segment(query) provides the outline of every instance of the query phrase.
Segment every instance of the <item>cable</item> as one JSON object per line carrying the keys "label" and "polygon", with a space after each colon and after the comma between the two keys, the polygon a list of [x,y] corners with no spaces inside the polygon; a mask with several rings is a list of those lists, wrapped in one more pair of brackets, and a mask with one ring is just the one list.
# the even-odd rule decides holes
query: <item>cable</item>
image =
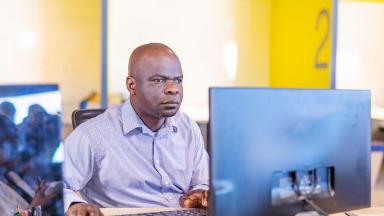
{"label": "cable", "polygon": [[300,188],[301,184],[300,183],[300,179],[296,178],[298,177],[294,175],[293,178],[294,176],[293,180],[294,184],[292,185],[293,189],[297,195],[299,201],[303,201],[307,203],[309,205],[318,213],[323,216],[328,216],[328,214],[312,201],[307,197],[310,196],[311,196],[315,190],[316,186],[317,178],[316,172],[315,172],[312,177],[311,181],[312,185],[312,188],[310,192],[306,194],[302,195]]}
{"label": "cable", "polygon": [[324,216],[328,216],[328,214],[317,205],[305,196],[300,196],[297,198],[301,201],[305,201],[308,204],[317,212],[321,215]]}

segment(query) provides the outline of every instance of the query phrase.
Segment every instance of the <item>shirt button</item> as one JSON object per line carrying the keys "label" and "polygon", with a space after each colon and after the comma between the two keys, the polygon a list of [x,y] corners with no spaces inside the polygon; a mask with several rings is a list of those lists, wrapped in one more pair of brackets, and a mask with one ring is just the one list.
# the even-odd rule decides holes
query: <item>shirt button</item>
{"label": "shirt button", "polygon": [[172,197],[170,196],[166,197],[169,199],[167,200],[172,200]]}
{"label": "shirt button", "polygon": [[159,159],[156,159],[155,162],[158,163],[159,163]]}

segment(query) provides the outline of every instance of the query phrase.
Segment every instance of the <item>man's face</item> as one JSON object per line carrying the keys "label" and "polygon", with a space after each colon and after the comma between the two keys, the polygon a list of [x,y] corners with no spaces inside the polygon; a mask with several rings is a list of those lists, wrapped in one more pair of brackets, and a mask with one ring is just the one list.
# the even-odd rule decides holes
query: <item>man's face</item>
{"label": "man's face", "polygon": [[29,114],[29,123],[36,126],[40,126],[43,123],[44,119],[44,110],[38,107],[32,108]]}
{"label": "man's face", "polygon": [[182,102],[183,94],[182,80],[183,78],[181,66],[179,61],[175,56],[161,55],[154,55],[150,56],[145,56],[138,64],[137,71],[134,76],[136,83],[136,90],[134,96],[141,112],[146,115],[157,118],[166,117],[170,117],[176,114]]}

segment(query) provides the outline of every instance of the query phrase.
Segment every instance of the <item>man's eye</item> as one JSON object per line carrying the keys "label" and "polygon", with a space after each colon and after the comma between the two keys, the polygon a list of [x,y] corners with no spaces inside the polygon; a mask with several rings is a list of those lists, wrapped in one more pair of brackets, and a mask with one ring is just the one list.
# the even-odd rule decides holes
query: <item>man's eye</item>
{"label": "man's eye", "polygon": [[182,82],[182,79],[176,79],[175,78],[174,83],[179,84],[183,83]]}
{"label": "man's eye", "polygon": [[164,83],[165,81],[165,79],[154,79],[153,82],[156,83]]}

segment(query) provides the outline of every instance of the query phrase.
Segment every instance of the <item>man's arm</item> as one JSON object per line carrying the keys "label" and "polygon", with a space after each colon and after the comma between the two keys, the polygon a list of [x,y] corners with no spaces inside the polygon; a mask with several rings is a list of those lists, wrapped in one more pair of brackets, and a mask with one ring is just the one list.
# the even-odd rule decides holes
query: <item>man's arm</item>
{"label": "man's arm", "polygon": [[202,137],[201,132],[197,124],[193,124],[193,131],[195,138],[195,150],[194,165],[194,169],[191,180],[190,189],[187,193],[180,198],[179,202],[181,207],[188,208],[208,208],[208,201],[209,179],[209,157],[204,147],[204,142]]}
{"label": "man's arm", "polygon": [[193,129],[194,134],[196,138],[195,141],[195,147],[194,166],[194,170],[192,176],[190,187],[190,191],[195,190],[201,189],[202,190],[208,190],[209,188],[209,157],[206,151],[204,146],[204,142],[202,137],[201,132],[197,124],[195,122]]}
{"label": "man's arm", "polygon": [[67,211],[71,205],[72,205],[76,203],[87,203],[78,193],[70,189],[63,188],[64,203],[64,207],[65,211]]}
{"label": "man's arm", "polygon": [[65,140],[64,145],[64,152],[63,173],[64,187],[63,191],[64,195],[64,208],[66,212],[70,207],[76,206],[70,204],[77,203],[86,203],[86,201],[79,196],[76,192],[82,190],[87,183],[92,178],[95,167],[96,161],[97,161],[95,149],[92,145],[92,139],[85,127],[80,127],[72,132],[69,137]]}

